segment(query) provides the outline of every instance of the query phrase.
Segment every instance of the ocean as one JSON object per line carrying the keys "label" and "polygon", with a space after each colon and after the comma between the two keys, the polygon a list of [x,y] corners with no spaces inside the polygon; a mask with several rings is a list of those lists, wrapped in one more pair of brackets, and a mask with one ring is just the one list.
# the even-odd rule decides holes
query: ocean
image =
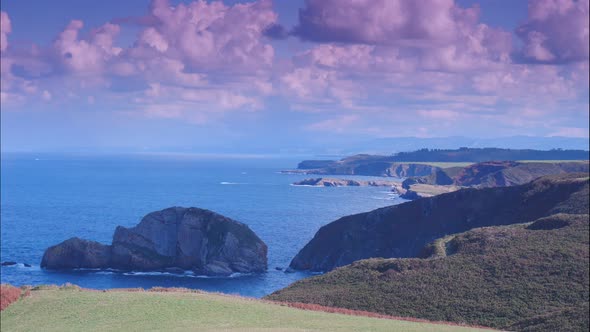
{"label": "ocean", "polygon": [[[1,282],[16,285],[62,284],[69,282],[84,287],[98,289],[117,288],[184,287],[259,298],[311,274],[302,272],[286,273],[275,268],[287,268],[290,260],[313,236],[320,227],[343,216],[399,203],[403,201],[383,187],[340,187],[336,188],[292,186],[293,182],[314,176],[295,174],[281,174],[281,170],[295,168],[300,158],[257,156],[232,156],[161,154],[114,155],[2,154],[1,167],[1,261],[14,261],[20,264],[1,267]],[[172,206],[190,206],[208,209],[247,224],[268,246],[269,269],[267,273],[226,277],[208,277],[172,274],[82,270],[72,271],[48,271],[38,267],[45,249],[74,236],[110,244],[116,226],[133,227],[148,213]],[[366,177],[348,176],[343,178],[370,179]]]}

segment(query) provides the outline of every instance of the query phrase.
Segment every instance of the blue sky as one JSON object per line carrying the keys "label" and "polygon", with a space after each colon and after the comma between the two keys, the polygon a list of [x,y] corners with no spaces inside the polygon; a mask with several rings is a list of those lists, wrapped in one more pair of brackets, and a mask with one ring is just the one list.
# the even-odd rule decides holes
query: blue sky
{"label": "blue sky", "polygon": [[207,2],[191,1],[60,1],[2,0],[1,91],[2,151],[54,151],[89,149],[105,151],[187,149],[196,151],[222,149],[255,151],[341,145],[378,138],[404,136],[430,137],[463,136],[494,138],[514,135],[588,137],[588,0],[499,1],[489,0],[385,1],[310,0],[284,1],[275,0]]}

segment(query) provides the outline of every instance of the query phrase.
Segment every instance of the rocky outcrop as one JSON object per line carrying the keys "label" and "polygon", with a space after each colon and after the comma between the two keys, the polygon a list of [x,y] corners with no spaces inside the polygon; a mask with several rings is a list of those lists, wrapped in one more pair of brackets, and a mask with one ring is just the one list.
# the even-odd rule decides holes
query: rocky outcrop
{"label": "rocky outcrop", "polygon": [[395,162],[390,156],[375,156],[362,154],[348,157],[338,161],[326,160],[308,160],[300,162],[297,170],[283,171],[286,173],[311,174],[354,175],[380,176],[400,178],[414,176],[426,176],[431,174],[434,170],[439,169],[438,167],[422,163]]}
{"label": "rocky outcrop", "polygon": [[297,168],[302,170],[307,169],[316,169],[321,168],[328,167],[334,164],[337,161],[331,160],[305,160],[299,163]]}
{"label": "rocky outcrop", "polygon": [[581,172],[589,172],[589,164],[587,161],[569,162],[527,162],[505,161],[487,161],[474,164],[461,168],[456,167],[436,170],[431,174],[427,176],[409,178],[403,181],[403,187],[407,189],[414,184],[445,185],[453,185],[467,187],[478,187],[483,188],[509,186],[524,184],[540,177],[548,175]]}
{"label": "rocky outcrop", "polygon": [[[426,244],[442,236],[466,231],[472,228],[520,223],[534,220],[552,213],[579,213],[574,211],[568,211],[566,206],[576,206],[588,210],[588,173],[544,177],[528,184],[518,186],[480,189],[470,188],[375,210],[370,212],[344,217],[321,228],[310,242],[293,258],[290,267],[296,270],[328,271],[361,259],[376,257],[390,258],[395,257],[416,257]],[[578,204],[563,204],[574,199]]]}
{"label": "rocky outcrop", "polygon": [[41,267],[55,269],[95,268],[101,268],[108,267],[111,257],[111,246],[106,245],[93,241],[86,240],[75,237],[67,240],[57,245],[51,247],[46,250],[41,261]]}
{"label": "rocky outcrop", "polygon": [[360,180],[341,179],[329,178],[312,178],[299,181],[293,183],[293,185],[300,186],[307,186],[330,187],[353,186],[368,186],[385,187],[389,187],[399,185],[399,182],[390,181],[368,180],[370,181]]}
{"label": "rocky outcrop", "polygon": [[[580,172],[589,172],[589,161],[566,161],[560,162],[538,161],[521,162],[515,161],[493,161],[500,157],[512,157],[518,160],[527,160],[537,158],[541,156],[562,156],[567,159],[578,156],[583,160],[587,158],[588,151],[551,151],[484,149],[460,149],[447,151],[429,150],[422,150],[411,153],[402,153],[391,156],[385,156],[361,154],[347,157],[337,161],[329,160],[307,160],[300,163],[297,170],[285,171],[287,173],[332,175],[358,175],[406,178],[405,189],[412,184],[447,185],[485,187],[509,186],[523,184],[545,175]],[[443,168],[433,165],[430,161],[444,162],[471,161],[478,163],[465,167],[455,167]],[[475,159],[453,158],[464,154],[469,155],[483,153]],[[480,161],[484,155],[488,155],[491,161]],[[414,162],[404,160],[411,160],[410,156],[414,156]]]}
{"label": "rocky outcrop", "polygon": [[490,161],[474,164],[466,167],[453,178],[453,184],[460,186],[491,187],[510,186],[524,184],[542,176],[557,174],[580,172],[589,172],[589,162],[527,162],[501,161]]}
{"label": "rocky outcrop", "polygon": [[193,270],[196,274],[209,275],[228,275],[234,273],[264,272],[267,268],[267,246],[246,225],[210,211],[196,208],[173,207],[146,215],[137,226],[131,228],[117,227],[110,246],[91,241],[74,238],[49,248],[44,254],[41,266],[50,269],[89,268],[112,268],[126,270]]}

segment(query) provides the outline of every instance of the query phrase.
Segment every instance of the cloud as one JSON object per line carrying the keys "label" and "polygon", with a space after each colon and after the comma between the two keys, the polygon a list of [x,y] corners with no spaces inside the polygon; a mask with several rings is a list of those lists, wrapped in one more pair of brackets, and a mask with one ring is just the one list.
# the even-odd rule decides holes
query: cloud
{"label": "cloud", "polygon": [[10,34],[11,30],[11,22],[9,17],[7,13],[1,10],[0,15],[0,52],[4,52],[7,49],[8,45],[8,34]]}
{"label": "cloud", "polygon": [[342,116],[313,123],[307,126],[308,130],[316,131],[329,132],[334,132],[339,133],[344,132],[352,125],[360,120],[360,117],[356,115],[344,115]]}
{"label": "cloud", "polygon": [[73,72],[82,73],[97,73],[104,70],[105,63],[122,52],[122,49],[114,46],[114,40],[120,31],[120,26],[108,23],[93,31],[87,40],[79,38],[79,32],[84,25],[82,21],[78,20],[72,20],[64,31],[59,34],[58,38],[54,41],[53,46],[58,62],[68,70]]}
{"label": "cloud", "polygon": [[[2,12],[1,40],[2,62],[2,105],[23,109],[37,102],[39,109],[49,109],[51,104],[74,108],[93,107],[124,112],[135,112],[135,116],[201,123],[220,120],[232,112],[259,112],[256,116],[265,117],[271,112],[303,111],[309,113],[296,115],[315,122],[300,125],[303,130],[389,134],[393,130],[417,131],[423,135],[470,127],[474,132],[499,125],[503,130],[524,128],[533,132],[540,126],[547,133],[551,131],[547,126],[570,128],[587,108],[588,72],[588,1],[531,1],[528,19],[516,31],[523,45],[514,42],[510,27],[498,28],[481,22],[479,6],[463,7],[452,0],[308,0],[301,11],[298,24],[290,32],[282,26],[270,0],[233,2],[231,6],[222,1],[180,1],[153,0],[144,16],[117,18],[89,28],[80,20],[72,20],[50,43],[42,45],[8,44],[11,22],[7,14]],[[129,43],[122,45],[119,35],[137,37]],[[305,42],[293,43],[287,36],[296,36]],[[286,111],[273,106],[287,104]],[[275,56],[276,45],[282,52]]]}
{"label": "cloud", "polygon": [[558,127],[553,129],[556,129],[547,136],[571,137],[586,138],[590,137],[589,136],[588,128],[573,127]]}
{"label": "cloud", "polygon": [[193,69],[200,70],[223,69],[227,66],[233,69],[251,70],[266,66],[270,66],[273,62],[274,50],[270,44],[265,43],[263,38],[266,30],[277,22],[277,15],[272,8],[272,2],[268,0],[262,0],[250,3],[227,6],[220,2],[212,2],[198,1],[172,6],[165,0],[156,0],[151,3],[149,16],[152,22],[142,31],[134,49],[130,51],[132,56],[143,57],[168,56],[182,61]]}
{"label": "cloud", "polygon": [[589,56],[589,0],[529,0],[529,13],[526,22],[519,26],[516,31],[517,35],[523,40],[524,44],[520,55],[527,61],[546,63],[563,63],[588,60]]}
{"label": "cloud", "polygon": [[308,0],[305,7],[299,12],[299,23],[294,29],[293,34],[303,39],[319,42],[331,42],[425,48],[442,47],[452,45],[469,48],[480,53],[486,47],[488,52],[501,53],[510,48],[509,35],[502,31],[493,29],[478,23],[479,15],[479,7],[463,8],[456,5],[453,0],[414,1],[410,0]]}
{"label": "cloud", "polygon": [[[216,111],[223,113],[229,110],[258,109],[263,104],[260,97],[272,94],[271,71],[274,61],[274,50],[265,36],[266,29],[277,22],[277,14],[273,11],[271,1],[264,0],[228,6],[221,2],[194,1],[173,6],[166,0],[153,0],[146,17],[115,19],[85,33],[83,20],[73,20],[58,34],[49,47],[33,46],[30,52],[24,48],[17,52],[6,53],[6,36],[10,31],[10,22],[6,13],[2,12],[2,103],[10,101],[32,102],[36,99],[28,97],[34,88],[38,101],[63,101],[70,103],[91,98],[95,103],[120,102],[121,108],[144,109],[148,101],[156,105],[176,105],[172,107],[151,107],[151,115],[169,111],[173,114],[185,116],[189,113],[206,113],[204,116],[191,115],[191,119],[208,117]],[[122,29],[120,24],[135,24],[140,27],[136,39],[129,47],[118,45],[117,39]],[[154,94],[154,86],[158,86],[162,93],[158,96]]]}

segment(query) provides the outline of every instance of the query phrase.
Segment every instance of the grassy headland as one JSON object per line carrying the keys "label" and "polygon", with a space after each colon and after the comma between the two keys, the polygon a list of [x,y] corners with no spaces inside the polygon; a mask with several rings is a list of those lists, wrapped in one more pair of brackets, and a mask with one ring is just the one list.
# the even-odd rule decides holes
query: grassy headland
{"label": "grassy headland", "polygon": [[53,287],[34,288],[28,296],[11,305],[1,313],[2,331],[91,331],[153,331],[157,330],[178,331],[395,331],[476,331],[481,329],[450,325],[366,317],[297,309],[264,301],[231,296],[178,289],[163,289],[159,291],[125,290],[98,291],[82,290],[76,287]]}
{"label": "grassy headland", "polygon": [[441,238],[425,248],[423,254],[430,258],[388,259],[371,259],[358,261],[323,275],[302,280],[269,296],[272,300],[309,303],[402,316],[476,324],[504,329],[559,331],[587,331],[589,327],[588,305],[589,291],[589,226],[587,214],[556,214],[530,223],[514,225],[479,228],[460,234]]}

